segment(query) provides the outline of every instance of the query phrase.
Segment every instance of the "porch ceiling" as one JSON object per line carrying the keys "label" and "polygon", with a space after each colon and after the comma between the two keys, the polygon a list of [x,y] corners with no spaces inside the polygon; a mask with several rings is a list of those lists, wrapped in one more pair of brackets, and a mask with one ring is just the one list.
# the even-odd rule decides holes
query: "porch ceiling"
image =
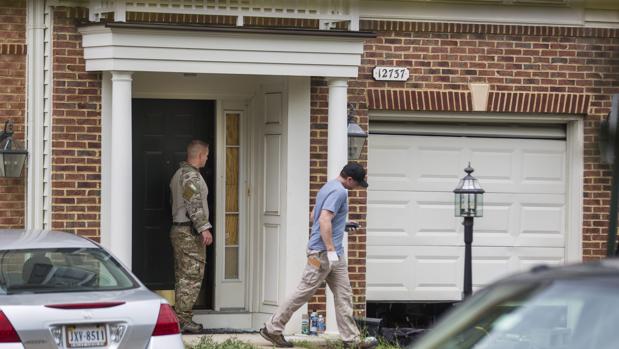
{"label": "porch ceiling", "polygon": [[354,32],[330,32],[310,30],[252,30],[240,28],[219,28],[199,26],[119,23],[108,23],[80,27],[87,71],[145,71],[166,72],[296,76],[356,77],[365,39],[373,37],[372,33]]}

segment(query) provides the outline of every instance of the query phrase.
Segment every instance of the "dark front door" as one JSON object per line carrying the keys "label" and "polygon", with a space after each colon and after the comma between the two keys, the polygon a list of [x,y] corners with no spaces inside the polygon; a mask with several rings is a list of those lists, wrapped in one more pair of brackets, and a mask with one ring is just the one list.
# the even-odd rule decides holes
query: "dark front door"
{"label": "dark front door", "polygon": [[[201,172],[209,188],[208,200],[212,224],[214,225],[215,209],[215,102],[206,100],[133,99],[132,121],[133,147],[133,252],[132,262],[133,272],[150,288],[156,290],[174,290],[174,278],[173,257],[169,234],[171,223],[171,215],[169,182],[179,164],[186,156],[186,146],[193,139],[201,139],[210,144],[210,155],[205,168]],[[214,259],[214,244],[207,249],[207,264],[202,291],[196,306],[200,308],[213,309]],[[216,227],[212,230],[216,236]]]}

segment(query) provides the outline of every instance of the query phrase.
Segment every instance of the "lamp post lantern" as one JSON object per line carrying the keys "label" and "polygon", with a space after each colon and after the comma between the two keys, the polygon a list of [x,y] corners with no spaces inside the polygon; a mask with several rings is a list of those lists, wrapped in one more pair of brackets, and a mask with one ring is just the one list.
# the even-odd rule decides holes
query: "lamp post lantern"
{"label": "lamp post lantern", "polygon": [[21,147],[18,143],[12,139],[13,131],[13,123],[10,121],[5,121],[4,130],[0,134],[0,177],[20,177],[27,155],[27,151]]}
{"label": "lamp post lantern", "polygon": [[352,103],[348,103],[348,125],[347,129],[348,141],[348,160],[357,160],[359,159],[364,145],[368,136],[368,135],[354,120],[354,108]]}
{"label": "lamp post lantern", "polygon": [[463,217],[465,250],[464,271],[463,294],[464,299],[472,294],[472,266],[471,245],[473,241],[473,221],[474,217],[483,217],[483,195],[485,191],[481,188],[477,179],[470,174],[475,170],[469,165],[463,170],[468,174],[461,179],[458,185],[454,190],[455,198],[455,217]]}

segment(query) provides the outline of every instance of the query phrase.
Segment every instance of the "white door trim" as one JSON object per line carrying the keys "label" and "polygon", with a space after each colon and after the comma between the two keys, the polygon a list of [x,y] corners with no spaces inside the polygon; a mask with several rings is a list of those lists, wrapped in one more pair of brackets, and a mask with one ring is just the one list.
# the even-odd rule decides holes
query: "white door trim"
{"label": "white door trim", "polygon": [[475,113],[431,113],[370,111],[369,115],[370,121],[430,121],[434,123],[479,122],[502,124],[529,124],[544,123],[565,124],[567,128],[566,140],[567,146],[567,205],[566,238],[565,261],[569,263],[582,261],[583,198],[584,162],[584,118],[577,115],[539,114],[533,115],[525,114]]}
{"label": "white door trim", "polygon": [[[225,227],[226,187],[226,115],[237,112],[240,116],[240,127],[239,190],[239,262],[239,278],[235,280],[225,280],[225,234],[218,234],[216,241],[215,304],[215,311],[248,311],[248,305],[247,270],[248,233],[249,223],[247,217],[247,207],[248,197],[246,187],[246,180],[248,176],[247,157],[247,149],[249,145],[245,136],[248,111],[247,107],[248,101],[242,100],[218,99],[216,103],[217,127],[217,182],[217,212],[216,223],[220,231],[226,232],[220,227]],[[224,297],[229,293],[234,293],[240,291],[235,287],[227,288],[234,285],[239,286],[242,290],[242,304],[224,304]]]}

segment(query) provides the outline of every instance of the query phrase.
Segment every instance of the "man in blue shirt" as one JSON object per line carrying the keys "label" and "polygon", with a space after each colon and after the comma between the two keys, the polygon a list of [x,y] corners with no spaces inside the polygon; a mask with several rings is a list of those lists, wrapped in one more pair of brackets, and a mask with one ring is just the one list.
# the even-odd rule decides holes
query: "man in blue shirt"
{"label": "man in blue shirt", "polygon": [[363,341],[353,318],[352,290],[348,274],[348,269],[343,247],[343,240],[348,212],[348,190],[368,186],[365,168],[358,164],[351,162],[344,167],[338,177],[327,182],[318,192],[315,205],[311,215],[313,223],[307,251],[307,263],[303,272],[302,279],[293,295],[286,300],[276,311],[260,331],[261,336],[278,347],[292,347],[293,345],[284,338],[282,334],[286,324],[294,312],[310,299],[325,279],[333,293],[335,305],[338,329],[346,347],[357,348],[371,348],[376,346],[376,341]]}

